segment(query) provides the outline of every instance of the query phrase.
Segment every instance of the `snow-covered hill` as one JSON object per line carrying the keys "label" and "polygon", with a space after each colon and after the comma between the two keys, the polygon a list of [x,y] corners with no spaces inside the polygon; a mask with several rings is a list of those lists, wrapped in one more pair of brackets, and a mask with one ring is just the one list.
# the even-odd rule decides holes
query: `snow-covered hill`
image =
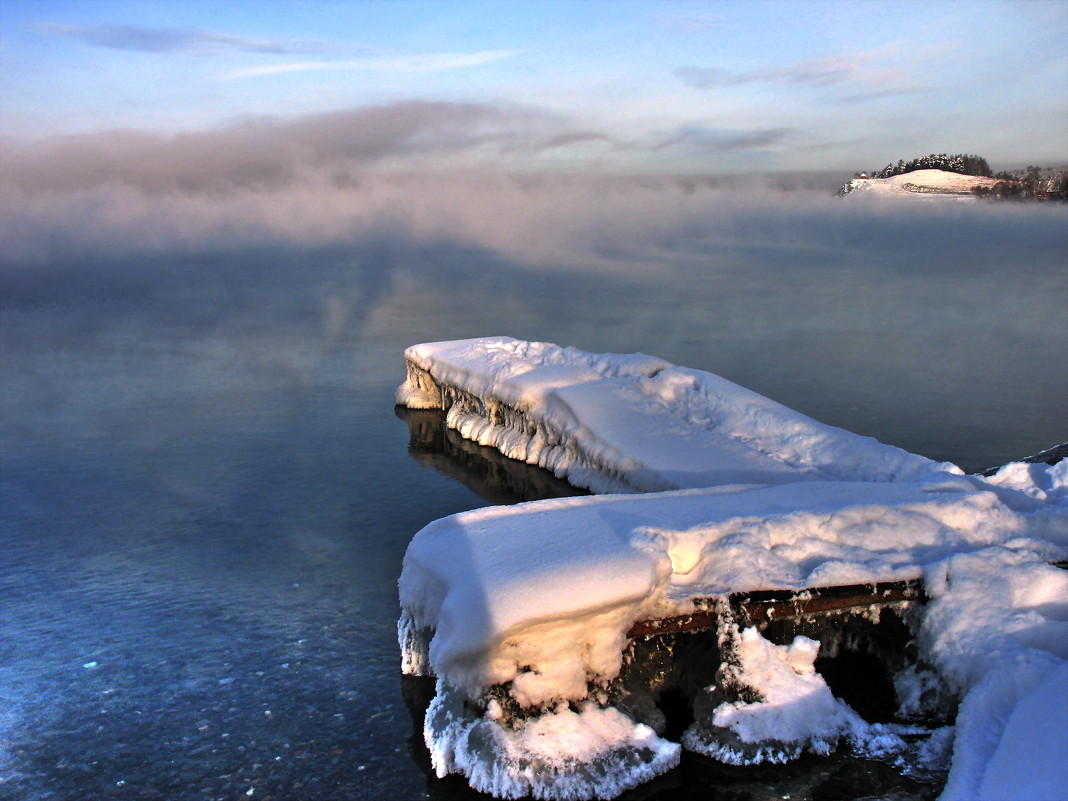
{"label": "snow-covered hill", "polygon": [[915,171],[887,178],[861,178],[850,180],[838,191],[842,195],[853,195],[897,197],[949,197],[957,199],[967,199],[974,198],[973,190],[978,187],[990,187],[999,182],[995,179],[961,174],[934,169]]}

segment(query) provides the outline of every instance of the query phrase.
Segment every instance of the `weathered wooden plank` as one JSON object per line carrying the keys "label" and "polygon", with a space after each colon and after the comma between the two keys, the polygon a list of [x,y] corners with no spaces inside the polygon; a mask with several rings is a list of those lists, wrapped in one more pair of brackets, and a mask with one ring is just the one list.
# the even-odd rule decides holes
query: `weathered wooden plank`
{"label": "weathered wooden plank", "polygon": [[[772,590],[735,593],[727,597],[726,603],[738,624],[752,625],[772,620],[836,612],[840,611],[912,601],[926,602],[921,579],[808,589],[801,591]],[[714,628],[718,626],[725,610],[722,599],[697,599],[698,610],[686,615],[636,622],[627,633],[629,638]]]}

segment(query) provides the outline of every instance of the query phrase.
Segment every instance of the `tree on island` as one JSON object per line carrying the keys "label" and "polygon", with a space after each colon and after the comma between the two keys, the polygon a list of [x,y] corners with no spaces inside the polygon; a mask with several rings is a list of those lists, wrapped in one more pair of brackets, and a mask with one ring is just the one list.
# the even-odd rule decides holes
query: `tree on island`
{"label": "tree on island", "polygon": [[1068,200],[1068,168],[1041,168],[1034,166],[1029,166],[1024,170],[1009,172],[999,172],[995,177],[999,182],[990,187],[977,187],[972,190],[976,195],[986,198],[1016,200]]}
{"label": "tree on island", "polygon": [[[985,157],[969,154],[931,154],[908,161],[901,160],[869,174],[873,179],[885,179],[920,170],[940,170],[965,175],[996,179],[996,184],[975,187],[971,190],[977,197],[1002,200],[1068,201],[1068,167],[1044,168],[1030,166],[1025,169],[993,174]],[[837,191],[837,196],[846,196],[856,187],[855,182],[848,182]],[[864,173],[854,173],[854,180],[867,177]]]}
{"label": "tree on island", "polygon": [[919,170],[936,169],[966,175],[971,175],[992,178],[993,174],[986,159],[977,155],[967,154],[959,154],[950,155],[944,154],[932,154],[907,161],[899,160],[897,164],[889,164],[881,170],[871,173],[873,178],[887,178]]}

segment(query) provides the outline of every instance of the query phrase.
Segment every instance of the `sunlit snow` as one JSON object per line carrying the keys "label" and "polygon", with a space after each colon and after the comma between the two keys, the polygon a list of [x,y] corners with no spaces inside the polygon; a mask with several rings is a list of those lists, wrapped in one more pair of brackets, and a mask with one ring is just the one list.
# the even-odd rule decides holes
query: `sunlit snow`
{"label": "sunlit snow", "polygon": [[925,169],[892,176],[888,178],[863,178],[850,180],[843,188],[842,193],[851,197],[917,198],[925,199],[938,198],[947,198],[959,200],[975,199],[973,192],[976,188],[988,189],[998,183],[997,179],[962,174],[936,169]]}
{"label": "sunlit snow", "polygon": [[594,354],[541,342],[526,342],[503,336],[416,345],[405,352],[410,377],[398,390],[396,402],[414,408],[446,408],[448,426],[480,444],[496,447],[509,457],[548,468],[573,484],[601,492],[642,492],[732,484],[776,484],[825,479],[873,481],[908,480],[930,472],[960,472],[955,468],[824,424],[711,373],[679,367],[647,355]]}
{"label": "sunlit snow", "polygon": [[[912,668],[898,678],[899,701],[905,712],[934,684],[963,698],[954,728],[941,729],[911,755],[933,765],[953,755],[944,799],[1002,797],[1008,786],[1021,798],[1036,798],[1056,785],[1055,768],[1025,768],[1016,741],[1025,731],[1054,732],[1064,711],[1035,702],[1033,687],[1051,683],[1068,666],[1068,574],[1048,563],[1068,557],[1068,465],[1009,465],[987,480],[821,424],[710,374],[678,368],[648,356],[598,355],[505,337],[410,347],[408,380],[398,391],[398,402],[450,408],[449,424],[510,454],[612,490],[706,483],[704,488],[561,499],[471,511],[436,521],[418,533],[408,548],[399,584],[402,613],[399,629],[405,671],[439,678],[424,732],[439,775],[461,771],[475,787],[502,797],[609,798],[675,765],[678,747],[606,702],[600,691],[620,675],[630,628],[635,622],[694,612],[698,604],[739,591],[820,587],[921,578],[932,601],[924,608],[919,640],[923,669]],[[802,637],[787,645],[771,645],[755,630],[728,627],[719,634],[734,655],[725,679],[753,690],[755,701],[723,699],[714,685],[681,744],[729,763],[783,761],[808,750],[826,754],[844,740],[861,754],[887,754],[907,748],[894,729],[866,723],[832,693],[813,667],[819,644]],[[673,455],[688,469],[672,472]]]}

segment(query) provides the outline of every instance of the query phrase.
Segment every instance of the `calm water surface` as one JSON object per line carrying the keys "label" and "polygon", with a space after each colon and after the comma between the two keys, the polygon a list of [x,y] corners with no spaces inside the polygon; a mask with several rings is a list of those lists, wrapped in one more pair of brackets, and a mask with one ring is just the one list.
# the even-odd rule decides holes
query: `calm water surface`
{"label": "calm water surface", "polygon": [[[275,249],[110,261],[4,265],[2,292],[0,567],[0,799],[388,799],[465,797],[464,782],[428,780],[398,671],[396,581],[407,542],[421,526],[446,514],[557,487],[545,476],[511,473],[454,444],[443,451],[425,444],[434,424],[394,413],[393,391],[404,375],[402,350],[414,342],[494,334],[572,344],[592,351],[645,352],[720,374],[830,423],[978,471],[1068,439],[1068,227],[1062,214],[1042,213],[1033,219],[949,217],[938,236],[913,241],[870,220],[856,231],[832,223],[796,244],[769,242],[758,225],[725,244],[695,236],[662,261],[642,264],[617,253],[618,270],[532,267],[473,250],[381,240],[330,249]],[[837,757],[755,774],[691,763],[635,797],[711,797],[710,782],[727,798],[828,798],[827,779],[851,768]],[[867,779],[844,778],[834,792],[867,795]]]}

